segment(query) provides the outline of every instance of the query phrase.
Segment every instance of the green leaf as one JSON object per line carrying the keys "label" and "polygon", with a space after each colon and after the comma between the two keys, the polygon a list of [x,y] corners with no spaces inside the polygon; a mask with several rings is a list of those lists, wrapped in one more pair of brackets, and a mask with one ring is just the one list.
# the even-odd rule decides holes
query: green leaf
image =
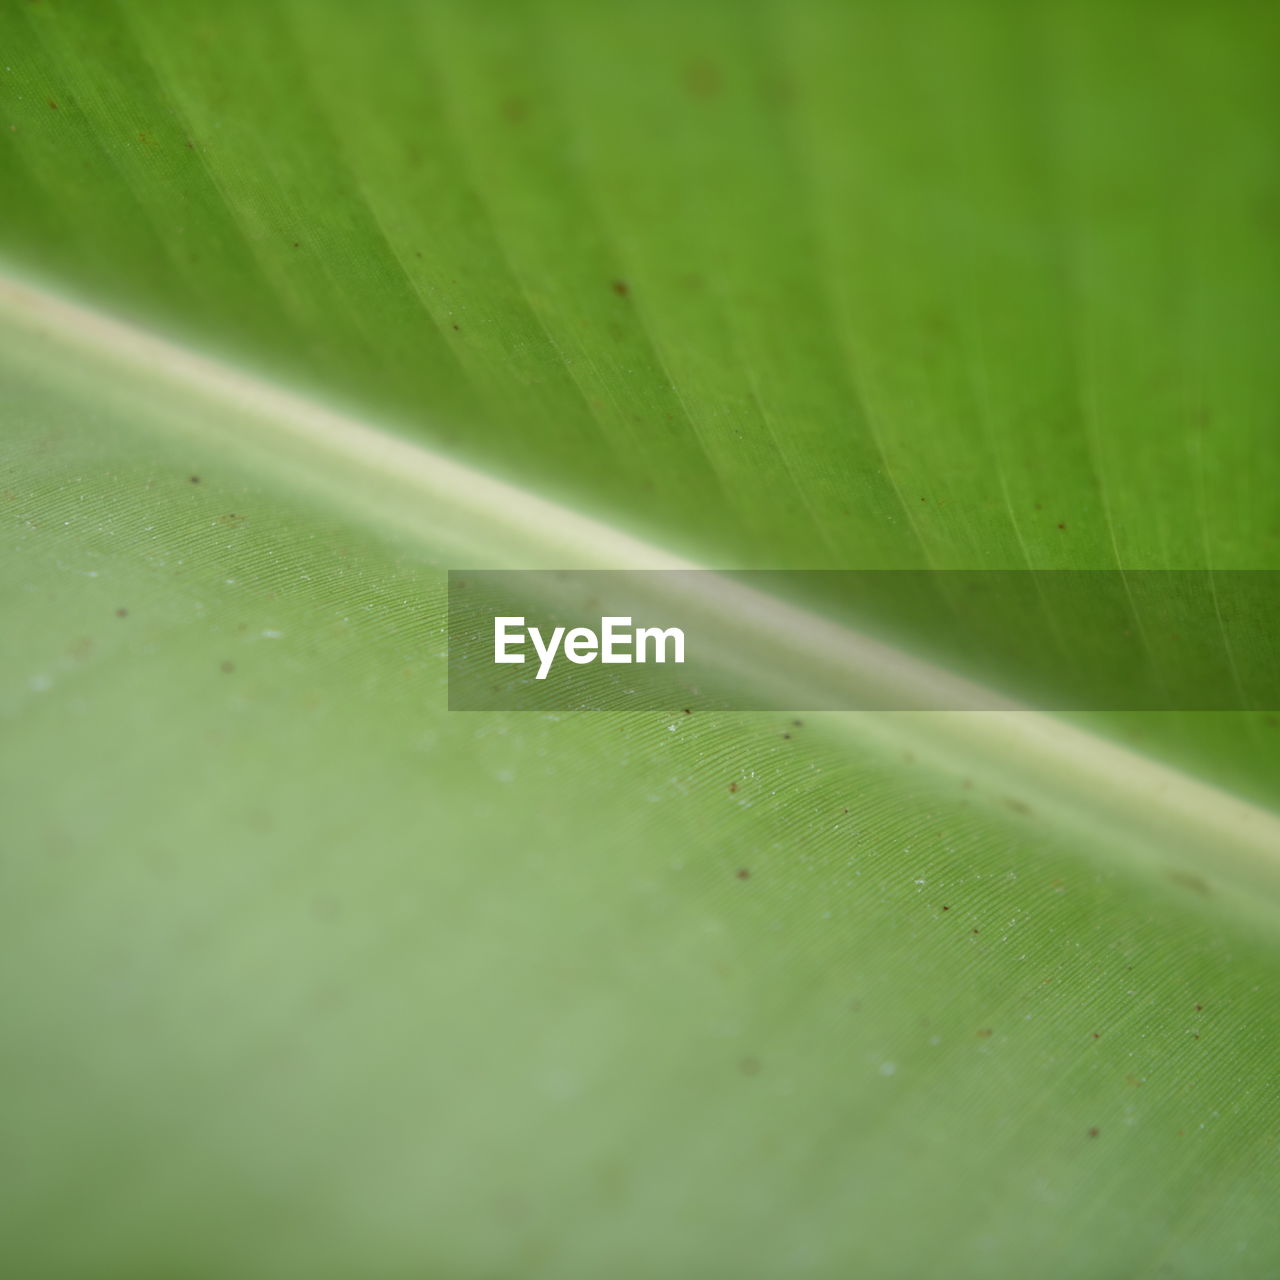
{"label": "green leaf", "polygon": [[[4,855],[0,919],[0,1259],[20,1276],[1272,1276],[1280,1269],[1277,742],[1268,714],[470,714],[445,711],[447,567],[1278,568],[1275,194],[1276,23],[1253,6],[812,4],[44,3],[2,12],[0,467]],[[802,652],[759,632],[760,681]],[[826,627],[838,602],[818,595],[804,605]]]}

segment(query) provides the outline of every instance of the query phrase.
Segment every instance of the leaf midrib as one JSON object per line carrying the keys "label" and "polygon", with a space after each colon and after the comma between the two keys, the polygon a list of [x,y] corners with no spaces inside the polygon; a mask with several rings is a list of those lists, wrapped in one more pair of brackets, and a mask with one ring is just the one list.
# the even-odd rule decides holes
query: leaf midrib
{"label": "leaf midrib", "polygon": [[[1031,795],[1058,819],[1106,837],[1117,848],[1135,849],[1280,898],[1280,816],[1087,730],[1027,709],[871,637],[714,575],[717,608],[730,628],[771,652],[773,670],[802,670],[832,662],[894,684],[909,703],[968,705],[972,710],[944,712],[828,713],[819,718],[839,732],[909,743],[945,772],[983,777],[1007,794]],[[252,437],[238,440],[262,453],[290,445],[321,471],[338,472],[345,481],[357,473],[414,501],[377,512],[420,534],[483,530],[491,551],[522,567],[676,570],[706,569],[695,562],[363,420],[55,293],[11,268],[0,269],[0,314],[6,322],[97,361],[120,367],[208,405],[232,408],[252,421]],[[226,439],[236,440],[236,427],[226,422]]]}

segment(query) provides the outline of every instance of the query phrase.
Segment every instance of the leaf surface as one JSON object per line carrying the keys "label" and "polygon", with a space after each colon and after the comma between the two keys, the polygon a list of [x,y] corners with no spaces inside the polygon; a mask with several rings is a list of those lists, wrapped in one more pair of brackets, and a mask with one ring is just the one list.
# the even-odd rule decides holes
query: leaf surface
{"label": "leaf surface", "polygon": [[451,714],[445,711],[445,568],[488,565],[648,567],[1241,568],[1276,568],[1275,319],[1274,21],[1250,6],[1048,6],[1028,11],[961,5],[645,5],[38,4],[4,10],[2,374],[3,672],[4,893],[0,898],[1,1241],[14,1274],[725,1276],[1273,1275],[1277,1270],[1276,731],[1264,713],[1077,717]]}

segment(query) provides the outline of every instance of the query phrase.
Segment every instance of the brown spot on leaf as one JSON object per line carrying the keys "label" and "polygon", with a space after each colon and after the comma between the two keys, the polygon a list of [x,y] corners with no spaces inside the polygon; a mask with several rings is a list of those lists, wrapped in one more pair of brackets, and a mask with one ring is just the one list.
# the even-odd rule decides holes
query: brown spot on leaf
{"label": "brown spot on leaf", "polygon": [[1198,875],[1180,870],[1171,870],[1165,873],[1171,882],[1191,891],[1206,897],[1211,895],[1210,885]]}
{"label": "brown spot on leaf", "polygon": [[128,616],[128,609],[121,607],[115,611],[116,617],[123,618]]}
{"label": "brown spot on leaf", "polygon": [[728,787],[729,792],[732,794],[736,793],[738,789],[737,782],[731,782]]}
{"label": "brown spot on leaf", "polygon": [[736,873],[736,877],[740,880],[744,881],[750,878],[750,871],[746,868],[740,868]]}
{"label": "brown spot on leaf", "polygon": [[699,58],[686,66],[684,76],[685,86],[690,95],[701,100],[709,100],[719,93],[721,86],[720,73],[714,64],[705,58]]}
{"label": "brown spot on leaf", "polygon": [[1096,1138],[1100,1136],[1100,1129],[1097,1127],[1093,1127],[1089,1129],[1088,1134],[1089,1138]]}
{"label": "brown spot on leaf", "polygon": [[629,294],[629,285],[624,281],[620,279],[616,279],[611,282],[611,288],[614,293],[620,297],[627,297]]}
{"label": "brown spot on leaf", "polygon": [[222,662],[220,666],[221,671],[225,674],[232,674],[235,670],[235,664],[228,660]]}
{"label": "brown spot on leaf", "polygon": [[518,95],[512,95],[503,100],[501,107],[502,114],[509,123],[516,125],[524,123],[529,117],[531,110],[531,105],[527,99]]}

